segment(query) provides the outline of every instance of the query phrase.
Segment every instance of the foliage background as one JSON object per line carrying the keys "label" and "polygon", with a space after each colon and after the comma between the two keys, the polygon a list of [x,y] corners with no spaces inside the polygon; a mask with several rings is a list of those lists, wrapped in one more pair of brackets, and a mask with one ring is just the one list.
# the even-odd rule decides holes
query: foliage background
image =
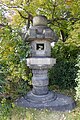
{"label": "foliage background", "polygon": [[60,40],[57,42],[54,48],[52,48],[52,56],[56,58],[57,58],[57,64],[51,69],[50,74],[50,80],[51,84],[55,84],[59,86],[61,88],[67,88],[65,89],[74,88],[77,84],[77,82],[75,80],[77,72],[77,69],[80,69],[76,66],[75,66],[77,62],[77,57],[80,53],[80,31],[79,33],[80,29],[79,27],[80,25],[80,21],[76,22],[73,26],[73,30],[71,30],[67,39],[65,42],[63,42]]}
{"label": "foliage background", "polygon": [[[29,52],[29,45],[25,44],[22,40],[21,36],[18,34],[16,29],[15,29],[11,31],[9,31],[11,30],[7,27],[0,29],[2,30],[1,33],[0,38],[1,36],[0,44],[1,48],[0,46],[0,65],[1,63],[0,69],[1,67],[0,74],[1,75],[0,78],[1,90],[4,90],[2,91],[5,95],[9,96],[13,97],[12,98],[17,95],[23,93],[25,93],[27,89],[27,85],[29,80],[29,73],[30,71],[26,64],[26,57],[28,56]],[[2,83],[3,81],[3,85]]]}
{"label": "foliage background", "polygon": [[[48,19],[48,26],[52,28],[52,30],[56,32],[59,38],[59,40],[52,49],[52,57],[55,57],[57,61],[56,65],[49,71],[50,85],[56,85],[60,88],[63,89],[67,89],[74,88],[76,85],[76,97],[79,98],[80,92],[80,74],[79,76],[80,70],[80,61],[79,57],[77,60],[78,55],[80,55],[80,4],[80,0],[28,0],[1,0],[0,3],[0,103],[3,105],[0,108],[1,113],[0,111],[0,116],[2,120],[6,120],[9,115],[9,117],[11,116],[11,112],[14,107],[13,101],[17,98],[25,94],[26,94],[27,90],[29,90],[31,86],[31,78],[32,76],[31,71],[26,65],[26,57],[29,57],[30,53],[30,48],[28,43],[25,43],[27,34],[27,30],[31,27],[33,23],[32,22],[33,17],[37,15],[45,15]],[[74,115],[74,111],[72,115],[73,117]],[[79,117],[79,111],[78,113],[78,119]]]}
{"label": "foliage background", "polygon": [[[39,15],[45,15],[48,19],[48,26],[53,29],[52,30],[56,32],[59,38],[59,40],[52,49],[52,57],[56,58],[57,63],[56,64],[49,72],[50,83],[49,87],[53,90],[53,89],[56,90],[58,88],[59,91],[63,89],[67,89],[65,93],[66,95],[69,92],[72,97],[75,95],[78,100],[80,100],[80,0],[0,0],[0,119],[3,120],[12,119],[14,118],[18,120],[23,119],[33,120],[38,119],[52,119],[60,119],[79,120],[80,116],[80,107],[78,107],[74,110],[72,112],[68,113],[68,116],[62,113],[50,112],[46,110],[42,111],[38,111],[30,109],[30,110],[14,106],[14,100],[21,96],[22,96],[27,93],[31,86],[31,76],[32,78],[31,70],[27,67],[26,63],[26,59],[30,54],[30,50],[29,43],[25,43],[27,34],[27,30],[31,27],[33,23],[32,20],[34,16]],[[76,95],[73,90],[75,87],[76,93]],[[56,86],[56,89],[54,89],[54,86]],[[80,106],[80,104],[77,105]]]}

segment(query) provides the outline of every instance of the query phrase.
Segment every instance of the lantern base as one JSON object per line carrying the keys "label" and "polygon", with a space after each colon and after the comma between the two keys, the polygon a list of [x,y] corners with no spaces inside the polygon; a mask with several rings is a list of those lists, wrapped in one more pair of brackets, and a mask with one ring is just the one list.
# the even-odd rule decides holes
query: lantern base
{"label": "lantern base", "polygon": [[61,111],[68,111],[74,109],[76,105],[75,106],[75,102],[71,97],[65,96],[65,95],[52,92],[48,91],[50,92],[46,95],[35,95],[31,92],[30,92],[25,96],[17,100],[16,100],[15,104],[22,107],[29,108],[44,109],[54,110]]}

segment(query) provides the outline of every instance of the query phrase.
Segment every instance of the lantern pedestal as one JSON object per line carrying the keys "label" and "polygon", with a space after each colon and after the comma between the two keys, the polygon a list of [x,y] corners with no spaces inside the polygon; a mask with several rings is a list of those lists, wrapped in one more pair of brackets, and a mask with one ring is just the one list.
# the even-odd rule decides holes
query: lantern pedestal
{"label": "lantern pedestal", "polygon": [[58,111],[67,111],[71,110],[75,107],[75,103],[73,99],[72,101],[72,98],[64,95],[52,92],[49,91],[48,94],[44,95],[36,95],[31,92],[33,91],[30,92],[25,96],[21,98],[16,101],[16,105],[27,108],[31,108],[42,109],[57,110]]}

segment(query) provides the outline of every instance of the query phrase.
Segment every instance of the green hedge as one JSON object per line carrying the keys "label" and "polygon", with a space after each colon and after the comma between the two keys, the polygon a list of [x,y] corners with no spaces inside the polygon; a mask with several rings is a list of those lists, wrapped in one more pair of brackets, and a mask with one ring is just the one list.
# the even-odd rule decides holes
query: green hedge
{"label": "green hedge", "polygon": [[65,89],[74,88],[76,85],[75,79],[77,71],[77,68],[75,66],[75,61],[71,62],[73,61],[67,61],[59,60],[61,61],[57,61],[56,65],[53,67],[52,68],[49,72],[50,84],[51,85],[58,85],[60,89]]}
{"label": "green hedge", "polygon": [[70,88],[74,88],[77,84],[77,82],[75,80],[77,72],[78,67],[76,66],[75,66],[77,62],[77,57],[79,53],[80,49],[80,26],[79,28],[80,24],[80,21],[78,21],[78,23],[77,21],[73,27],[73,30],[71,31],[69,36],[67,40],[64,42],[63,42],[60,40],[58,41],[52,49],[52,57],[56,58],[56,62],[57,61],[55,66],[49,71],[50,85],[57,85],[61,88],[66,88],[66,89]]}
{"label": "green hedge", "polygon": [[9,97],[14,98],[16,96],[20,94],[20,95],[24,93],[24,95],[28,87],[27,86],[27,85],[30,79],[31,82],[31,76],[30,71],[26,64],[26,57],[28,57],[29,53],[29,45],[24,43],[24,42],[21,37],[18,33],[18,31],[19,30],[15,29],[11,31],[8,27],[3,27],[0,35],[1,40],[0,41],[0,92],[6,96],[11,96]]}
{"label": "green hedge", "polygon": [[76,66],[78,67],[77,75],[75,80],[77,83],[77,85],[75,89],[76,89],[76,99],[80,100],[80,53],[77,59],[77,62]]}

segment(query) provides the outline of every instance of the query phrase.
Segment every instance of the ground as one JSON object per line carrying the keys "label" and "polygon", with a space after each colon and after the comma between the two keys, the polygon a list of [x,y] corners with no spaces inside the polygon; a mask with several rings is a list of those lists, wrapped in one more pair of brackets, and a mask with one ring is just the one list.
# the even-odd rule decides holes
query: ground
{"label": "ground", "polygon": [[[5,108],[0,111],[0,120],[80,120],[80,101],[76,101],[76,105],[75,109],[74,109],[71,111],[62,112],[58,111],[51,111],[46,109],[42,110],[33,109],[23,108],[16,106],[13,104],[9,111],[9,115],[6,108],[6,111]],[[57,92],[60,92],[66,95],[68,95],[72,97],[73,97],[74,100],[75,98],[75,92],[72,90],[63,90],[65,91],[61,90],[61,91],[57,89]],[[3,111],[4,109],[4,113]],[[51,88],[52,90],[52,87]]]}

